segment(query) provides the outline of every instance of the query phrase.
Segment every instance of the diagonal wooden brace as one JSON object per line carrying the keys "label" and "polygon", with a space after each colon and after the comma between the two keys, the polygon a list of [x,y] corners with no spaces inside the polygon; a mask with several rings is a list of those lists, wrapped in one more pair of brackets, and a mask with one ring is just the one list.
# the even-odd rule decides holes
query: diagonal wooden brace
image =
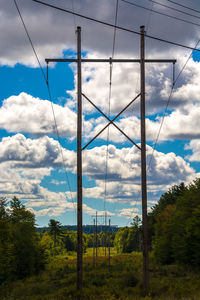
{"label": "diagonal wooden brace", "polygon": [[82,92],[82,96],[86,99],[87,99],[89,103],[97,109],[109,122],[91,141],[85,145],[82,149],[83,150],[93,141],[111,124],[117,128],[126,138],[140,150],[142,149],[130,138],[113,122],[131,105],[140,95],[139,93],[126,107],[111,120],[110,119],[110,118],[105,115],[88,97],[84,94]]}

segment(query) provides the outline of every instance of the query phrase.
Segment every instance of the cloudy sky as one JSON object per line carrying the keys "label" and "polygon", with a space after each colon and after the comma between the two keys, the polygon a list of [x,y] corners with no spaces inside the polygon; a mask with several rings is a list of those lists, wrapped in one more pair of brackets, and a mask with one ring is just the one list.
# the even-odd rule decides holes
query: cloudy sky
{"label": "cloudy sky", "polygon": [[[14,1],[10,0],[0,0],[0,71],[1,79],[0,102],[0,194],[10,200],[15,194],[36,216],[36,221],[39,226],[47,225],[50,218],[54,218],[65,224],[76,224],[76,132],[77,100],[76,85],[77,73],[76,64],[72,63],[49,64],[49,85],[51,94],[50,98],[45,80],[25,31]],[[157,202],[161,194],[172,186],[183,181],[187,183],[200,176],[200,55],[186,48],[146,38],[146,58],[177,59],[175,74],[178,78],[171,94],[173,68],[171,64],[146,64],[146,115],[148,180],[148,209]],[[92,217],[97,210],[100,215],[106,210],[111,217],[111,223],[120,226],[130,224],[131,220],[136,214],[141,215],[140,150],[129,142],[116,128],[110,127],[109,131],[104,131],[83,153],[83,224],[92,224]],[[113,52],[114,28],[103,25],[44,6],[29,0],[16,1],[43,69],[46,75],[45,58],[76,58],[76,26],[82,26],[82,56],[89,58],[110,58]],[[168,0],[159,0],[155,2],[150,0],[118,0],[116,25],[140,32],[140,26],[144,25],[148,35],[192,47],[198,48],[200,20],[200,2],[196,0],[176,0],[176,4]],[[140,93],[140,75],[139,64],[134,63],[126,64],[114,63],[112,69],[112,85],[110,101],[109,94],[110,66],[106,63],[83,63],[82,68],[83,93],[97,105],[104,113],[113,117],[117,114],[136,96]],[[115,25],[116,8],[117,0],[46,0],[46,2]],[[117,29],[115,39],[114,58],[139,58],[140,48],[140,36]],[[140,97],[116,120],[116,124],[132,139],[140,145]],[[108,122],[95,110],[87,100],[83,98],[83,145],[90,141]],[[152,157],[153,146],[159,132],[159,138]],[[171,93],[170,100],[163,123],[163,115]]]}

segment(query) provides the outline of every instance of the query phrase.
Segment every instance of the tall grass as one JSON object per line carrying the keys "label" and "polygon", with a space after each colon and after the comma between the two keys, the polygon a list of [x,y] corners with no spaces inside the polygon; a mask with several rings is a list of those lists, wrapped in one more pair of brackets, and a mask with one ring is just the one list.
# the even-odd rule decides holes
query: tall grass
{"label": "tall grass", "polygon": [[3,300],[13,299],[20,300],[60,300],[64,299],[69,300],[81,299],[84,300],[114,300],[118,299],[127,300],[149,300],[153,299],[158,300],[170,300],[181,299],[190,300],[200,300],[200,272],[174,265],[168,266],[162,266],[156,265],[152,257],[150,255],[150,289],[148,297],[145,294],[142,285],[142,254],[136,252],[129,254],[117,255],[113,249],[110,266],[108,262],[108,257],[105,257],[103,249],[99,249],[98,257],[96,262],[96,266],[93,266],[93,249],[88,249],[84,255],[83,262],[84,273],[83,274],[83,290],[80,296],[76,289],[76,253],[65,253],[52,257],[47,266],[45,271],[41,272],[38,276],[33,276],[21,281],[17,281],[5,284],[0,287],[1,294],[0,299]]}

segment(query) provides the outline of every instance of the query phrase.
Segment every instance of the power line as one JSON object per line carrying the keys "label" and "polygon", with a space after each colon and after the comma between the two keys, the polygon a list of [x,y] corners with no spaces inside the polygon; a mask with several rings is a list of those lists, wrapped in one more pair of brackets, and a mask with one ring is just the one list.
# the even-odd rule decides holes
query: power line
{"label": "power line", "polygon": [[[106,22],[90,17],[84,15],[62,8],[46,3],[39,0],[31,0],[34,2],[50,7],[66,13],[73,14],[76,16],[78,16],[86,19],[103,25],[108,26],[115,28],[115,25],[114,25],[110,23]],[[200,49],[195,48],[182,44],[174,42],[164,39],[149,35],[145,34],[144,35],[144,36],[151,39],[169,44],[187,49],[191,50],[195,50],[199,52],[200,52]],[[128,32],[133,34],[140,35],[141,35],[141,33],[137,31],[127,28],[120,26],[116,26],[117,29]]]}
{"label": "power line", "polygon": [[175,8],[171,6],[166,5],[162,3],[152,0],[146,0],[152,3],[154,3],[161,6],[172,10],[175,11],[179,12],[186,15],[194,17],[200,19],[200,17],[189,13]]}
{"label": "power line", "polygon": [[43,69],[39,59],[33,43],[31,39],[30,35],[24,21],[16,0],[14,0],[15,5],[22,23],[27,36],[30,43],[33,51],[36,58],[44,79],[47,86],[47,88],[51,105],[53,116],[56,132],[57,138],[62,159],[63,168],[65,172],[67,182],[70,193],[71,200],[72,200],[74,206],[74,204],[71,188],[69,181],[68,175],[65,166],[64,161],[63,150],[61,146],[60,139],[60,137],[56,120],[56,118],[54,110],[52,98],[50,90],[48,78],[46,77]]}
{"label": "power line", "polygon": [[200,11],[190,7],[186,6],[182,4],[180,4],[174,1],[170,0],[165,0],[168,1],[176,5],[180,6],[189,10],[194,11],[198,13],[200,13]]}
{"label": "power line", "polygon": [[[174,87],[180,76],[184,70],[188,62],[192,55],[192,52],[191,52],[184,65],[180,71],[176,78],[172,84],[172,85],[170,93],[165,109],[162,119],[157,136],[153,146],[153,150],[149,161],[148,170],[149,171],[152,159],[153,159],[154,152],[158,142],[160,134],[164,121],[169,104],[171,100],[172,92],[173,94]],[[200,41],[199,39],[195,46],[196,47],[197,47]]]}
{"label": "power line", "polygon": [[[109,138],[109,128],[108,126],[107,133],[107,140],[106,157],[106,162],[105,179],[105,184],[104,201],[104,212],[105,210],[106,201],[107,193],[107,180],[108,166],[109,150],[108,152]],[[115,20],[115,24],[113,40],[112,53],[112,60],[114,57],[115,50],[116,36],[116,29],[118,14],[118,8],[119,0],[116,0],[116,5]],[[111,103],[112,87],[112,77],[113,65],[114,64],[110,63],[110,75],[109,90],[109,94],[108,101],[109,105],[108,110],[108,117],[110,118]]]}
{"label": "power line", "polygon": [[[76,26],[77,28],[76,24],[75,15],[73,14],[74,27],[74,31],[76,31]],[[74,0],[71,0],[72,8],[74,14],[75,9],[74,11]]]}
{"label": "power line", "polygon": [[182,19],[178,17],[172,16],[168,14],[157,11],[143,6],[138,4],[136,4],[127,0],[121,0],[121,1],[136,7],[141,8],[145,10],[153,12],[167,17],[177,20],[190,24],[200,27],[200,24],[185,20],[186,19]]}
{"label": "power line", "polygon": [[22,23],[27,36],[30,43],[35,56],[39,66],[42,73],[42,75],[44,79],[46,84],[47,84],[47,80],[43,69],[37,54],[35,48],[31,39],[29,33],[25,24],[19,8],[17,4],[16,0],[14,0],[15,5],[17,10]]}

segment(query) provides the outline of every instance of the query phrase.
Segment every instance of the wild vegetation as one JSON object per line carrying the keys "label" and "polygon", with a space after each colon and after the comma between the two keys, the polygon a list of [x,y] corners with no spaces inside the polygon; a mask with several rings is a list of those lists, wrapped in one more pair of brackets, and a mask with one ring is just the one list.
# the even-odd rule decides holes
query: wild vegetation
{"label": "wild vegetation", "polygon": [[[130,227],[121,228],[111,236],[111,258],[109,263],[108,256],[105,257],[103,246],[105,239],[104,233],[98,233],[98,256],[94,266],[93,261],[93,234],[83,234],[84,248],[84,287],[80,299],[186,299],[200,300],[200,178],[186,186],[182,183],[171,188],[168,192],[164,193],[148,215],[150,262],[150,288],[149,295],[145,296],[142,284],[142,224],[138,216],[134,218]],[[49,220],[48,229],[40,234],[36,230],[34,216],[15,196],[8,207],[5,197],[0,199],[0,299],[77,299],[79,295],[76,289],[76,265],[77,233],[63,228],[61,223],[53,219]]]}

